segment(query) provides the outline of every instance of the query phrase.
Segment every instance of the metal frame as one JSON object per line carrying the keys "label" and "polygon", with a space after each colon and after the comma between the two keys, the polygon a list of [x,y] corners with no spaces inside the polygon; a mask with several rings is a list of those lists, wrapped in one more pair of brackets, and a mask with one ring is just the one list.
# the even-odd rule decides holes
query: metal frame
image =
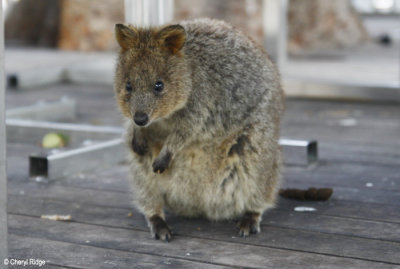
{"label": "metal frame", "polygon": [[0,267],[5,266],[3,262],[8,256],[8,246],[7,235],[8,231],[7,224],[7,184],[6,161],[6,142],[5,119],[5,85],[4,60],[4,32],[3,9],[3,5],[4,4],[0,3]]}

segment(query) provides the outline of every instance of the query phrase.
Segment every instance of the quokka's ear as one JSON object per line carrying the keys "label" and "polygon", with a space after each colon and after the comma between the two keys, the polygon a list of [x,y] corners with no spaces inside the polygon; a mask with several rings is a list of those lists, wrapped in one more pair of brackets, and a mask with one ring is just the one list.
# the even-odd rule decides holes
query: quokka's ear
{"label": "quokka's ear", "polygon": [[185,42],[186,38],[186,33],[184,29],[181,25],[175,24],[177,25],[171,25],[161,29],[157,35],[158,39],[160,42],[162,47],[167,50],[171,53],[173,54],[177,54],[182,48]]}
{"label": "quokka's ear", "polygon": [[116,24],[115,27],[115,33],[116,39],[122,49],[125,50],[129,49],[134,47],[138,40],[138,33],[133,29],[129,27],[122,24]]}

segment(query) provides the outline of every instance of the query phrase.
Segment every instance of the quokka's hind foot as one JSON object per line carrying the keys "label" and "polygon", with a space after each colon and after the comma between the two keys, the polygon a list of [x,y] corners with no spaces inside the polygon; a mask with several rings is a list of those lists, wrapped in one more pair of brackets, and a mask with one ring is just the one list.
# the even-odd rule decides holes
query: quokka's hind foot
{"label": "quokka's hind foot", "polygon": [[172,233],[166,222],[159,216],[157,215],[153,215],[153,216],[149,218],[149,223],[151,232],[155,239],[158,240],[160,239],[164,241],[169,242],[172,238]]}
{"label": "quokka's hind foot", "polygon": [[238,224],[239,231],[239,235],[243,237],[247,237],[251,234],[256,234],[260,232],[260,220],[261,214],[259,213],[252,212],[248,212],[244,214],[244,215],[241,219]]}

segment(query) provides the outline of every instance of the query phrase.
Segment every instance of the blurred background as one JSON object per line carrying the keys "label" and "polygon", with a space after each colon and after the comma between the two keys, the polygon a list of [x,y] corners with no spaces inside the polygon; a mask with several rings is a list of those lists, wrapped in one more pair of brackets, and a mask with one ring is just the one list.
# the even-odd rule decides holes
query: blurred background
{"label": "blurred background", "polygon": [[[171,11],[171,22],[200,17],[210,17],[228,21],[264,46],[278,63],[285,83],[288,96],[298,96],[361,99],[379,99],[392,100],[399,97],[400,75],[400,48],[400,0],[294,0],[284,1],[284,9],[266,9],[264,0],[207,0],[201,1],[167,0],[159,3],[167,3]],[[15,73],[32,68],[60,65],[74,62],[94,60],[93,54],[109,55],[116,52],[117,46],[113,36],[114,24],[126,21],[135,22],[135,13],[129,3],[136,1],[111,0],[4,0],[5,15],[6,69],[9,87],[17,86]],[[112,70],[113,59],[109,57],[109,67],[102,61],[104,67],[102,79],[104,83],[112,83]],[[280,41],[278,52],[276,47],[269,47],[268,36],[272,32],[272,37]],[[99,73],[99,62],[93,67]],[[61,52],[71,52],[54,55],[54,51]],[[90,73],[91,67],[87,66],[85,70]],[[57,57],[57,62],[52,61],[52,57]],[[132,14],[133,18],[124,19]],[[86,78],[87,82],[96,82]],[[25,84],[21,80],[20,87]],[[127,12],[128,5],[131,13]],[[36,82],[28,85],[35,86]]]}

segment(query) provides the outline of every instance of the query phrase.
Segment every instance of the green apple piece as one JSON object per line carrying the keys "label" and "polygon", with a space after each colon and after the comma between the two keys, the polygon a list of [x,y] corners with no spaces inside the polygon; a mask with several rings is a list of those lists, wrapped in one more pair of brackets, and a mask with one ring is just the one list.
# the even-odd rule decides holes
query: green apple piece
{"label": "green apple piece", "polygon": [[66,136],[62,134],[58,133],[48,133],[43,137],[42,142],[42,147],[48,149],[57,148],[61,148],[67,145],[67,140],[68,140]]}

